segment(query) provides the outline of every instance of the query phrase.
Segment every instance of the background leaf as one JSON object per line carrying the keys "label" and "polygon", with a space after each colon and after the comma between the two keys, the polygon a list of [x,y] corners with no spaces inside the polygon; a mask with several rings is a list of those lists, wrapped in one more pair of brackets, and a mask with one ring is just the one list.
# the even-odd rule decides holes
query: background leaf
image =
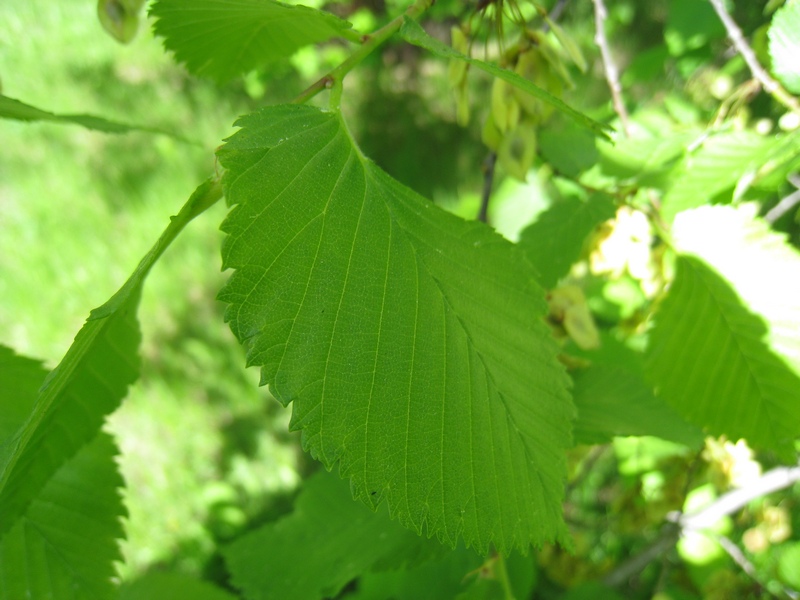
{"label": "background leaf", "polygon": [[338,37],[354,38],[350,24],[329,13],[300,5],[295,6],[271,0],[157,0],[150,9],[150,13],[156,20],[154,28],[156,34],[163,37],[165,46],[195,75],[213,78],[219,82],[224,82],[277,59],[289,57],[299,48]]}
{"label": "background leaf", "polygon": [[218,297],[230,304],[225,313],[235,335],[247,347],[249,365],[262,365],[262,380],[282,403],[294,402],[292,428],[303,430],[303,445],[329,468],[339,461],[342,475],[351,478],[355,494],[374,506],[387,498],[391,514],[409,527],[434,533],[452,545],[459,536],[485,553],[492,542],[502,551],[563,536],[560,502],[572,410],[563,370],[555,359],[556,348],[541,317],[547,312],[542,291],[518,249],[481,223],[467,223],[441,210],[390,178],[359,153],[338,115],[303,106],[277,106],[240,119],[241,128],[218,153],[226,170],[226,196],[235,207],[224,223],[223,266],[237,269]]}
{"label": "background leaf", "polygon": [[521,232],[519,244],[540,274],[539,283],[547,289],[553,288],[560,279],[568,274],[571,266],[579,259],[586,239],[599,224],[615,216],[616,208],[613,198],[601,193],[593,193],[587,199],[577,195],[566,195],[560,199],[556,199],[551,207],[539,215],[535,222]]}
{"label": "background leaf", "polygon": [[725,435],[734,440],[744,437],[755,447],[775,450],[786,460],[794,460],[793,440],[800,434],[800,404],[797,400],[800,379],[764,343],[768,327],[745,306],[730,285],[704,262],[693,256],[678,256],[676,275],[666,298],[657,313],[648,351],[648,372],[659,394],[688,420],[716,435]]}
{"label": "background leaf", "polygon": [[800,95],[800,40],[800,0],[789,0],[775,12],[768,34],[769,40],[769,51],[772,63],[772,71],[789,92]]}
{"label": "background leaf", "polygon": [[116,446],[110,436],[101,432],[91,443],[85,446],[72,458],[61,466],[26,508],[24,515],[0,539],[0,598],[8,599],[25,598],[68,598],[76,600],[100,600],[117,598],[116,586],[111,582],[115,572],[114,562],[122,559],[117,542],[124,535],[120,518],[125,514],[118,488],[124,485],[115,465]]}
{"label": "background leaf", "polygon": [[[235,585],[242,590],[247,598],[262,600],[290,598],[300,600],[335,597],[349,581],[386,563],[397,567],[451,553],[436,542],[422,538],[391,520],[385,510],[371,511],[361,503],[353,500],[347,483],[322,470],[305,481],[291,514],[243,536],[228,547],[224,554]],[[473,557],[472,564],[482,562],[474,552],[466,550]]]}

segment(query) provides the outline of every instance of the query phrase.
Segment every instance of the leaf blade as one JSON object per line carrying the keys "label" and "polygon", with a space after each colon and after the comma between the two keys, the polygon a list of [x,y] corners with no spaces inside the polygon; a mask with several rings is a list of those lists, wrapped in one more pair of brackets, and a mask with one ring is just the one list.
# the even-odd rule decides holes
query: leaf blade
{"label": "leaf blade", "polygon": [[493,541],[502,551],[561,536],[560,503],[563,454],[572,413],[562,369],[555,359],[556,349],[541,318],[546,312],[542,291],[516,248],[481,224],[464,222],[442,211],[398,183],[360,155],[338,114],[292,105],[265,109],[238,121],[241,128],[218,153],[226,170],[226,195],[234,207],[224,224],[223,265],[236,270],[218,297],[229,304],[226,315],[233,332],[247,348],[248,364],[262,366],[262,380],[282,403],[294,402],[291,427],[303,430],[303,446],[330,468],[339,461],[342,476],[350,476],[356,495],[375,507],[385,496],[393,517],[419,532],[424,529],[453,544],[459,536],[484,551]]}

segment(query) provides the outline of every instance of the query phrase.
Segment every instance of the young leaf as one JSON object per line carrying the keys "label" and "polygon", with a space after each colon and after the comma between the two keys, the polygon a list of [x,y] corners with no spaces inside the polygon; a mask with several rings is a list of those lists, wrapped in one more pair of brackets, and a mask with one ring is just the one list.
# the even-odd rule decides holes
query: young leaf
{"label": "young leaf", "polygon": [[524,91],[538,99],[549,104],[599,136],[608,139],[607,131],[611,128],[592,119],[586,115],[574,109],[550,93],[514,72],[500,67],[494,64],[468,57],[427,34],[417,22],[405,16],[403,25],[400,30],[400,34],[407,42],[425,49],[437,56],[448,59],[460,59]]}
{"label": "young leaf", "polygon": [[9,530],[24,513],[28,505],[64,462],[95,437],[105,417],[119,405],[129,386],[138,376],[139,368],[138,348],[140,336],[136,313],[142,284],[151,267],[187,223],[220,197],[221,191],[218,184],[210,180],[199,186],[128,280],[108,302],[93,311],[60,364],[49,375],[42,386],[29,417],[8,443],[5,454],[0,455],[0,537]]}
{"label": "young leaf", "polygon": [[156,20],[154,32],[163,37],[165,46],[195,75],[209,77],[221,83],[280,58],[288,57],[300,48],[336,37],[357,38],[349,23],[329,13],[300,5],[291,5],[273,0],[156,0],[149,12]]}
{"label": "young leaf", "polygon": [[355,494],[374,507],[387,498],[392,516],[419,532],[425,529],[453,545],[461,533],[467,543],[485,552],[493,542],[500,551],[562,537],[561,500],[565,445],[569,444],[572,407],[566,390],[567,378],[555,358],[556,348],[542,319],[546,311],[543,292],[519,250],[481,223],[461,221],[395,181],[359,152],[339,115],[303,106],[277,106],[241,118],[241,128],[218,153],[226,173],[226,196],[235,207],[221,227],[228,235],[223,245],[223,267],[237,270],[220,293],[233,332],[247,348],[249,365],[262,365],[262,379],[283,404],[294,402],[292,428],[303,430],[303,445],[329,468],[339,461],[342,476],[350,477]]}
{"label": "young leaf", "polygon": [[764,341],[767,331],[764,321],[746,307],[728,283],[703,261],[693,256],[683,255],[677,258],[677,273],[667,296],[657,313],[648,351],[648,371],[659,395],[688,420],[716,435],[725,435],[734,440],[744,437],[755,447],[775,450],[784,460],[794,460],[793,440],[800,434],[800,404],[797,400],[800,378],[773,353]]}
{"label": "young leaf", "polygon": [[580,257],[585,240],[599,224],[614,217],[616,209],[614,201],[607,195],[600,193],[594,193],[587,200],[572,196],[566,196],[562,199],[558,200],[533,223],[521,232],[519,244],[540,274],[539,281],[542,286],[548,289],[553,288],[559,280],[569,272],[570,268]]}
{"label": "young leaf", "polygon": [[[223,552],[235,585],[242,590],[247,598],[261,600],[292,598],[296,600],[314,600],[324,597],[335,597],[349,581],[375,568],[380,561],[402,566],[407,556],[419,555],[429,558],[443,553],[444,547],[416,535],[390,519],[384,510],[374,512],[353,500],[347,483],[322,470],[307,480],[295,502],[293,513],[275,522],[267,524],[237,540]],[[475,552],[467,551],[477,558]]]}
{"label": "young leaf", "polygon": [[0,539],[0,599],[31,598],[68,598],[78,600],[101,600],[118,598],[112,578],[115,574],[114,563],[122,559],[117,540],[124,535],[120,519],[125,513],[118,489],[124,484],[115,464],[116,446],[109,435],[101,433],[67,462],[63,463],[27,507],[24,513]]}
{"label": "young leaf", "polygon": [[165,135],[183,141],[190,141],[185,138],[161,129],[142,126],[130,125],[87,114],[74,114],[58,115],[35,107],[0,94],[0,117],[28,122],[35,121],[47,121],[66,124],[74,124],[82,126],[88,129],[109,133],[125,133],[138,131]]}
{"label": "young leaf", "polygon": [[789,92],[796,94],[800,93],[800,42],[800,0],[788,0],[784,5],[776,11],[768,32],[769,42],[769,51],[772,63],[772,71]]}

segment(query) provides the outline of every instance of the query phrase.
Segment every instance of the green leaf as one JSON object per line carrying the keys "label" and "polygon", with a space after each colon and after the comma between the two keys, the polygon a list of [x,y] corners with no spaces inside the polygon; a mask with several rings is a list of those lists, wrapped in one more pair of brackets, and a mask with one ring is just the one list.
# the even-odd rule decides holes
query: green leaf
{"label": "green leaf", "polygon": [[28,122],[37,121],[46,121],[64,124],[72,124],[79,125],[88,129],[115,134],[134,132],[145,132],[165,135],[175,139],[195,144],[196,143],[183,137],[162,129],[143,126],[131,125],[110,120],[98,116],[83,114],[70,114],[60,115],[43,110],[0,94],[0,117]]}
{"label": "green leaf", "polygon": [[794,460],[793,440],[800,434],[800,404],[797,400],[800,378],[773,353],[764,341],[767,331],[764,321],[748,309],[726,281],[703,261],[693,256],[683,255],[677,258],[677,272],[668,294],[656,315],[656,324],[651,334],[647,367],[658,394],[688,420],[716,435],[725,435],[734,440],[744,437],[755,447],[774,450],[787,460]]}
{"label": "green leaf", "polygon": [[119,405],[129,386],[138,376],[139,368],[138,348],[140,336],[136,313],[142,285],[149,270],[176,236],[191,219],[221,196],[219,184],[209,181],[200,186],[168,227],[125,284],[107,303],[92,312],[59,365],[49,374],[41,388],[28,419],[10,440],[0,466],[0,537],[9,530],[24,513],[29,504],[61,466],[65,462],[96,436],[106,416]]}
{"label": "green leaf", "polygon": [[45,598],[84,600],[104,600],[118,597],[112,580],[115,574],[114,562],[122,560],[117,541],[124,535],[121,520],[125,513],[118,489],[124,484],[115,464],[116,447],[110,436],[101,432],[71,459],[60,466],[13,526],[0,540],[0,599]]}
{"label": "green leaf", "polygon": [[400,35],[409,43],[425,49],[441,58],[462,60],[473,66],[501,79],[540,100],[549,104],[571,118],[577,123],[593,132],[602,138],[609,139],[607,132],[611,128],[592,119],[586,115],[574,109],[555,96],[514,72],[500,67],[494,64],[468,57],[427,34],[418,23],[404,16],[404,22],[400,30]]}
{"label": "green leaf", "polygon": [[772,72],[781,82],[787,90],[795,94],[800,94],[800,41],[800,0],[788,0],[781,8],[776,11],[768,32],[769,44],[769,51],[772,63]]}
{"label": "green leaf", "polygon": [[754,179],[759,169],[764,164],[765,158],[779,142],[780,138],[766,138],[749,131],[738,131],[708,136],[696,150],[687,156],[682,167],[673,172],[672,177],[674,183],[667,192],[662,201],[662,216],[668,221],[672,221],[678,212],[711,203],[719,194],[727,193],[724,199],[728,201],[733,200],[733,193],[742,178]]}
{"label": "green leaf", "polygon": [[118,600],[234,600],[238,597],[205,581],[194,579],[186,575],[179,573],[153,571],[146,574],[132,582],[126,582],[120,587]]}
{"label": "green leaf", "polygon": [[273,61],[290,56],[300,48],[336,37],[357,38],[349,23],[329,13],[301,5],[295,6],[272,0],[156,0],[149,12],[156,20],[154,27],[155,33],[163,37],[165,46],[195,75],[207,77],[223,82]]}
{"label": "green leaf", "polygon": [[[223,551],[235,585],[243,591],[247,598],[257,600],[290,598],[297,600],[335,597],[349,581],[375,568],[381,563],[389,563],[399,568],[412,556],[433,557],[446,551],[441,545],[418,536],[390,519],[385,510],[374,512],[353,500],[347,483],[322,470],[307,480],[295,502],[294,512],[275,522],[267,524],[235,541]],[[479,564],[481,560],[472,551],[467,551]]]}
{"label": "green leaf", "polygon": [[35,402],[38,390],[47,373],[39,361],[16,355],[13,350],[0,344],[0,464],[4,464],[8,460],[13,444],[13,436],[26,421]]}
{"label": "green leaf", "polygon": [[555,201],[550,208],[539,215],[536,221],[521,232],[519,244],[540,274],[539,281],[544,288],[553,288],[559,280],[568,274],[570,268],[580,257],[585,241],[598,225],[615,216],[616,208],[613,198],[598,192],[585,199],[572,194]]}
{"label": "green leaf", "polygon": [[560,502],[572,411],[565,374],[555,357],[557,350],[542,318],[547,311],[543,292],[520,251],[482,223],[461,221],[395,181],[359,153],[339,114],[291,104],[266,109],[240,119],[241,128],[220,151],[228,200],[236,206],[221,227],[228,235],[223,244],[223,267],[237,269],[218,297],[229,304],[225,314],[235,335],[247,348],[248,364],[262,366],[262,380],[284,405],[294,402],[292,429],[303,429],[303,446],[330,468],[339,461],[341,474],[351,479],[355,494],[373,507],[387,499],[392,516],[419,532],[424,529],[453,545],[461,533],[467,544],[486,552],[492,542],[502,551],[564,536]]}
{"label": "green leaf", "polygon": [[617,436],[652,436],[694,447],[701,445],[704,438],[702,431],[679,416],[675,410],[654,394],[652,386],[647,383],[644,372],[644,356],[607,334],[602,334],[600,348],[586,351],[571,345],[566,351],[589,361],[590,366],[572,372],[574,384],[573,397],[578,413],[574,428],[575,442],[581,444],[596,444],[607,443]]}
{"label": "green leaf", "polygon": [[673,242],[679,252],[699,257],[726,280],[749,310],[757,314],[764,322],[768,330],[764,342],[800,377],[800,338],[797,333],[800,320],[800,252],[788,242],[786,235],[773,231],[768,223],[757,217],[758,205],[753,203],[734,208],[729,206],[704,207],[681,214],[673,225]]}

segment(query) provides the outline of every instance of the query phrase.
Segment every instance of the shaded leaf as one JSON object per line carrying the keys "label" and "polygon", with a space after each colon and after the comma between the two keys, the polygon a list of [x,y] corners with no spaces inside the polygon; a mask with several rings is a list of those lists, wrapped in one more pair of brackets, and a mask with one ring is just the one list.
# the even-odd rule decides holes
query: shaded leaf
{"label": "shaded leaf", "polygon": [[[431,558],[447,551],[439,544],[420,537],[389,518],[385,510],[374,512],[353,500],[348,484],[322,470],[304,482],[302,490],[296,499],[293,513],[243,536],[227,547],[224,554],[235,585],[250,599],[302,600],[336,596],[350,580],[374,569],[381,563],[391,564],[396,568],[402,567],[413,556]],[[482,562],[474,552],[465,550],[467,556],[472,555],[472,564]]]}
{"label": "shaded leaf", "polygon": [[705,436],[700,429],[684,420],[674,409],[654,394],[652,386],[645,379],[643,355],[635,351],[608,334],[603,334],[600,349],[586,351],[570,345],[567,351],[590,362],[590,366],[573,371],[573,397],[578,413],[574,428],[575,442],[581,444],[596,444],[607,443],[617,436],[652,436],[694,447],[701,445]]}
{"label": "shaded leaf", "polygon": [[195,579],[181,573],[161,572],[150,572],[131,582],[125,582],[119,589],[119,600],[181,600],[185,599],[198,600],[233,600],[238,597],[226,591],[207,582]]}
{"label": "shaded leaf", "polygon": [[800,0],[789,0],[775,12],[768,32],[769,44],[769,51],[774,75],[780,80],[787,90],[795,94],[800,94]]}
{"label": "shaded leaf", "polygon": [[526,92],[536,98],[552,106],[566,115],[582,126],[587,128],[602,138],[608,138],[607,132],[610,128],[592,119],[586,115],[574,109],[542,88],[514,72],[491,63],[471,58],[466,56],[427,34],[418,23],[404,16],[404,23],[400,30],[400,34],[407,42],[425,49],[437,56],[442,58],[462,60]]}
{"label": "shaded leaf", "polygon": [[540,274],[539,281],[543,287],[550,289],[555,286],[559,279],[567,275],[571,267],[580,257],[585,241],[599,224],[614,217],[616,208],[613,198],[601,193],[594,193],[585,199],[572,195],[568,195],[554,202],[550,208],[539,215],[536,221],[521,232],[519,244]]}
{"label": "shaded leaf", "polygon": [[109,435],[101,433],[67,462],[61,465],[25,510],[24,514],[0,539],[0,598],[9,599],[67,598],[77,600],[100,600],[117,598],[116,586],[112,582],[115,572],[114,562],[122,559],[117,540],[124,535],[120,518],[125,514],[118,489],[124,484],[115,464],[116,446]]}
{"label": "shaded leaf", "polygon": [[658,394],[688,420],[716,435],[725,435],[734,440],[744,437],[755,447],[775,450],[785,459],[794,460],[793,439],[800,434],[800,405],[797,394],[800,380],[769,348],[764,341],[767,331],[764,321],[748,309],[727,282],[704,262],[693,256],[678,256],[676,275],[668,294],[657,314],[648,349],[648,373],[655,385]]}
{"label": "shaded leaf", "polygon": [[150,15],[156,19],[154,27],[155,33],[163,37],[165,46],[194,74],[224,82],[277,59],[289,57],[300,48],[336,37],[358,38],[348,22],[326,12],[300,5],[291,5],[273,0],[157,0],[150,9]]}
{"label": "shaded leaf", "polygon": [[235,207],[224,223],[223,265],[236,271],[218,297],[229,304],[225,314],[235,335],[247,348],[248,364],[262,366],[262,380],[283,404],[294,402],[291,428],[303,430],[303,446],[330,468],[339,461],[342,476],[350,477],[355,494],[374,507],[387,498],[392,516],[418,531],[426,530],[453,545],[459,536],[485,553],[492,542],[502,551],[563,536],[560,502],[572,411],[563,370],[555,359],[556,348],[542,319],[547,310],[543,292],[519,250],[482,223],[464,222],[403,187],[360,154],[338,114],[292,105],[267,108],[238,121],[242,128],[218,153],[226,173],[226,196]]}

